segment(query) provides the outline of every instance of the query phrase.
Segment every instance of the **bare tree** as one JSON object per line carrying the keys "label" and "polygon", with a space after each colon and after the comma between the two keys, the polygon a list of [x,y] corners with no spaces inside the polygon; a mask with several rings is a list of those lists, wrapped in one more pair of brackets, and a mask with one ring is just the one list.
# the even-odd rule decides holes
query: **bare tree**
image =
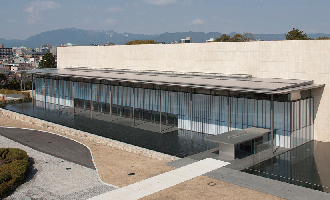
{"label": "bare tree", "polygon": [[247,37],[247,41],[256,41],[256,39],[254,35],[254,34],[248,32],[244,32],[243,35],[246,39]]}

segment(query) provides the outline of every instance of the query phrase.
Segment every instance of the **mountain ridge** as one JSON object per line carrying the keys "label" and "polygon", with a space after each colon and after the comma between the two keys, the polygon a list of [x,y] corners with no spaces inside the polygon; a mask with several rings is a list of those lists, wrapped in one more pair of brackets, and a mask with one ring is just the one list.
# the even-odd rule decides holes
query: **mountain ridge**
{"label": "mountain ridge", "polygon": [[[70,43],[83,46],[93,44],[102,45],[108,42],[120,45],[132,40],[143,40],[147,39],[154,40],[160,42],[170,43],[174,41],[179,41],[184,38],[188,37],[192,37],[193,42],[200,43],[205,41],[211,38],[216,38],[221,37],[222,33],[218,32],[192,32],[194,31],[184,32],[166,33],[150,35],[138,34],[127,33],[127,32],[122,33],[118,33],[112,30],[86,30],[74,28],[68,28],[64,29],[60,29],[48,31],[43,32],[30,37],[24,40],[14,39],[8,39],[0,38],[0,44],[4,44],[5,47],[18,47],[23,46],[32,48],[36,48],[41,46],[44,44],[48,44],[52,46],[58,46],[62,44]],[[266,41],[279,40],[285,40],[285,33],[281,34],[254,34],[256,38],[262,40]],[[313,34],[308,34],[308,38],[309,37],[316,39],[316,38],[325,36],[330,37],[330,34],[318,33]],[[238,33],[233,32],[226,35],[232,36]]]}

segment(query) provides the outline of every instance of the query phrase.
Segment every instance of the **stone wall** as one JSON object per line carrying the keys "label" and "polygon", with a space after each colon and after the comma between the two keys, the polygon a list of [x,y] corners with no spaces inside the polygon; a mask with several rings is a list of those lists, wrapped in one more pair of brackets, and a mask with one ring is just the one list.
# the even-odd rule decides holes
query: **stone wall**
{"label": "stone wall", "polygon": [[58,68],[73,67],[106,68],[145,70],[179,71],[184,72],[202,72],[225,73],[250,74],[255,77],[272,78],[301,79],[314,80],[315,83],[322,84],[326,84],[325,88],[314,90],[313,95],[315,98],[315,122],[314,131],[316,140],[330,142],[330,109],[329,105],[330,101],[329,95],[330,89],[329,85],[330,81],[330,40],[316,40],[300,41],[267,41],[245,42],[224,42],[202,43],[178,44],[117,45],[111,46],[84,46],[62,47],[58,48]]}
{"label": "stone wall", "polygon": [[42,127],[50,132],[57,133],[68,137],[72,136],[91,141],[107,146],[108,146],[129,152],[140,155],[160,160],[167,160],[172,161],[180,158],[173,156],[158,152],[140,147],[113,140],[111,139],[99,136],[89,133],[60,125],[42,120],[21,114],[0,108],[0,116],[8,117],[12,119]]}

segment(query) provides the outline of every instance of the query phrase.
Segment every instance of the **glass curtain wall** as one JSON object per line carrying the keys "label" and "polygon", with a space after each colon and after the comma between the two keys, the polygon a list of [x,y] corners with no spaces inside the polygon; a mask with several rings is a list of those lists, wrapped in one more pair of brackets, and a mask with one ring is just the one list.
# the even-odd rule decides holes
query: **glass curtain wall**
{"label": "glass curtain wall", "polygon": [[[109,82],[105,84],[101,82],[97,82],[72,81],[68,78],[62,78],[42,77],[38,76],[36,79],[36,100],[66,107],[77,107],[89,109],[92,103],[92,111],[107,112],[121,116],[138,118],[143,120],[176,126],[181,129],[210,134],[220,134],[234,130],[240,130],[251,127],[271,128],[270,106],[271,104],[270,100],[231,96],[220,96],[208,94],[199,94],[190,89],[183,89],[176,86],[176,90],[170,87],[140,84],[140,85],[132,87],[132,83],[115,83]],[[305,99],[297,101],[274,101],[274,138],[276,146],[291,148],[298,146],[314,139],[313,137],[314,105],[313,98],[310,97]]]}

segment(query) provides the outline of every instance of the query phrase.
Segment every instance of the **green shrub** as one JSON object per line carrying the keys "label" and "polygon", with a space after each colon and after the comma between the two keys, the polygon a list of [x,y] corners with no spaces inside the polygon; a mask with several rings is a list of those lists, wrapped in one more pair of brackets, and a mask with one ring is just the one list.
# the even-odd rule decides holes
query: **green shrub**
{"label": "green shrub", "polygon": [[29,165],[28,156],[26,152],[20,149],[10,148],[0,148],[0,156],[1,154],[0,161],[0,199],[4,198],[13,190],[19,185],[22,184],[26,177],[29,169]]}

